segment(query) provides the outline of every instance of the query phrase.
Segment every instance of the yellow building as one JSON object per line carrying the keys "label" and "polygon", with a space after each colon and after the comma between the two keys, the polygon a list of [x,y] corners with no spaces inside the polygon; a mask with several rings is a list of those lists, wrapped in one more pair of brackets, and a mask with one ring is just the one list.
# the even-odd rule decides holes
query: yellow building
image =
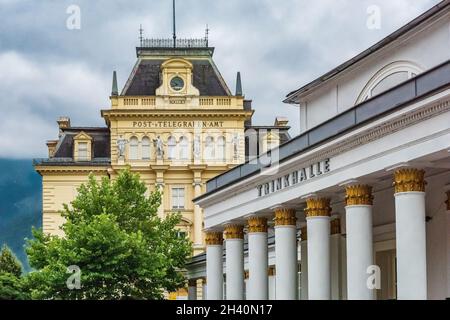
{"label": "yellow building", "polygon": [[[194,255],[204,251],[203,218],[201,209],[190,201],[204,192],[206,181],[245,161],[247,156],[265,151],[289,139],[287,121],[278,118],[273,126],[251,126],[253,112],[250,101],[244,99],[239,72],[234,96],[229,89],[212,59],[214,48],[209,47],[207,39],[183,40],[159,40],[143,39],[137,50],[137,61],[121,93],[118,92],[116,74],[114,73],[110,107],[100,112],[106,123],[105,128],[72,127],[68,117],[61,117],[58,121],[60,133],[58,139],[47,142],[49,157],[35,161],[35,169],[41,174],[43,183],[43,228],[46,233],[61,235],[59,227],[63,222],[59,212],[64,203],[70,203],[76,195],[78,187],[87,180],[89,173],[114,179],[119,171],[129,165],[133,171],[138,172],[147,185],[149,192],[157,188],[162,191],[163,198],[159,213],[161,217],[173,211],[181,211],[183,219],[179,229],[186,234],[194,244]],[[255,148],[249,147],[249,143],[255,135],[259,142]]]}

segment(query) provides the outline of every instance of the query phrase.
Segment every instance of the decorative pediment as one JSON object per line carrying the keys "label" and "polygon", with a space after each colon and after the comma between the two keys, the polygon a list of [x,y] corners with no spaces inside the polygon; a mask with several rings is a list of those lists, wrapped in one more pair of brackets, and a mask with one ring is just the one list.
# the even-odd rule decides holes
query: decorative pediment
{"label": "decorative pediment", "polygon": [[[193,86],[193,64],[185,59],[179,58],[175,58],[173,59],[169,59],[161,64],[161,75],[162,83],[160,87],[156,89],[156,96],[175,97],[186,97],[199,96],[200,94],[199,90]],[[177,103],[183,100],[176,100]]]}
{"label": "decorative pediment", "polygon": [[92,137],[87,134],[83,131],[81,131],[81,132],[77,134],[74,138],[74,140],[83,141],[92,141]]}
{"label": "decorative pediment", "polygon": [[176,58],[174,59],[170,59],[161,64],[161,70],[168,69],[188,68],[188,69],[192,70],[193,68],[193,64],[187,60],[180,58]]}

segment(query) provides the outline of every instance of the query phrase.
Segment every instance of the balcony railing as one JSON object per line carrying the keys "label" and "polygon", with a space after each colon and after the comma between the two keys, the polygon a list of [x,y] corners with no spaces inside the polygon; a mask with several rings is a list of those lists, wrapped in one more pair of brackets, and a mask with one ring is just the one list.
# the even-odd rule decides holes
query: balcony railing
{"label": "balcony railing", "polygon": [[[134,107],[156,107],[156,97],[154,96],[138,97],[140,96],[130,96],[124,97],[123,96],[116,98],[117,102],[116,106],[120,108],[121,107],[133,108]],[[223,108],[224,107],[241,107],[243,103],[242,99],[234,97],[199,97],[199,107],[215,107],[215,106]],[[174,105],[179,104],[181,105],[186,104],[186,97],[171,97],[169,100],[169,104]]]}
{"label": "balcony railing", "polygon": [[141,48],[208,48],[208,39],[176,39],[174,42],[174,39],[142,39],[141,44]]}

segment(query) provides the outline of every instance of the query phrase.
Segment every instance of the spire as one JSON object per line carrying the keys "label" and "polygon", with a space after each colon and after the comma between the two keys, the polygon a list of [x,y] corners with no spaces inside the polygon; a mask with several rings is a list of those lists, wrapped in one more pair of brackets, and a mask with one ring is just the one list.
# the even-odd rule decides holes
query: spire
{"label": "spire", "polygon": [[173,44],[175,48],[176,46],[176,7],[175,0],[173,0]]}
{"label": "spire", "polygon": [[237,72],[236,88],[236,92],[235,95],[238,96],[243,96],[242,85],[241,80],[241,76],[240,72]]}
{"label": "spire", "polygon": [[118,90],[117,79],[116,70],[115,72],[114,70],[113,75],[112,90],[111,95],[114,96],[118,96]]}

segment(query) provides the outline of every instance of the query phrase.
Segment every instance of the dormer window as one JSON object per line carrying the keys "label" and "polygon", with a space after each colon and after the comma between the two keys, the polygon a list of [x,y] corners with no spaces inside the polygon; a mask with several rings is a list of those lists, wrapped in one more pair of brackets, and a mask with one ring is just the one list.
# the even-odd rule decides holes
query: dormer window
{"label": "dormer window", "polygon": [[87,134],[83,132],[78,133],[74,138],[74,160],[77,161],[91,161],[92,157],[92,138]]}

